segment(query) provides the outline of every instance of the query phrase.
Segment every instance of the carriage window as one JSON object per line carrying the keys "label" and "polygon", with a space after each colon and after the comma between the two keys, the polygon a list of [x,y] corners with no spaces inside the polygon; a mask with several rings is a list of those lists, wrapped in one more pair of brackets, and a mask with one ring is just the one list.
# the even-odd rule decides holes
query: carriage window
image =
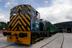
{"label": "carriage window", "polygon": [[38,31],[39,29],[39,22],[35,21],[33,23],[32,21],[31,30],[34,31]]}

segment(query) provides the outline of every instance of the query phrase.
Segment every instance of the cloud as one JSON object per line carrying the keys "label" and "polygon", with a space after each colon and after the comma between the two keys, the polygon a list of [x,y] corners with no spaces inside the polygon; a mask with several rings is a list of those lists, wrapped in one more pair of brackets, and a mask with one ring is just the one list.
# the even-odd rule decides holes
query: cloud
{"label": "cloud", "polygon": [[[71,0],[54,0],[52,1],[53,4],[50,6],[49,7],[40,7],[36,9],[39,11],[42,19],[48,20],[49,21],[53,23],[59,23],[59,22],[70,21],[72,19],[72,17],[71,17],[72,16],[72,5],[71,5],[72,3],[71,3],[72,1]],[[67,18],[67,16],[71,16]],[[71,14],[71,15],[70,15]],[[71,17],[71,18],[70,17]]]}
{"label": "cloud", "polygon": [[5,15],[1,13],[0,14],[0,22],[7,22],[8,21],[8,17],[7,17],[5,13]]}
{"label": "cloud", "polygon": [[[8,0],[5,5],[4,7],[9,9],[10,10],[12,7],[17,5],[19,4],[17,3],[22,4],[26,3],[31,4],[37,8],[38,12],[40,13],[40,17],[45,20],[47,20],[53,23],[57,23],[67,21],[71,21],[72,19],[72,0],[44,0],[44,4],[40,3],[41,4],[37,4],[36,0],[35,2],[32,0],[29,1],[29,0],[26,1],[24,0],[21,2],[19,2],[20,0],[17,2],[17,0]],[[4,13],[0,13],[0,14],[2,17],[3,19],[5,16],[6,21],[7,20],[9,15],[5,15]],[[52,4],[50,6],[47,4]],[[9,12],[11,11],[8,11],[8,13]],[[42,5],[42,6],[41,7],[41,5]],[[36,7],[36,6],[37,6],[38,7]],[[2,19],[1,18],[1,20],[2,20]],[[5,21],[5,20],[4,19],[4,21]]]}
{"label": "cloud", "polygon": [[6,8],[10,8],[9,9],[13,7],[14,6],[15,6],[19,4],[13,0],[11,2],[11,0],[7,2],[6,3],[4,7]]}
{"label": "cloud", "polygon": [[67,12],[66,18],[72,20],[72,9],[70,10],[68,11],[70,12]]}
{"label": "cloud", "polygon": [[49,3],[49,1],[47,0],[43,1],[46,3]]}

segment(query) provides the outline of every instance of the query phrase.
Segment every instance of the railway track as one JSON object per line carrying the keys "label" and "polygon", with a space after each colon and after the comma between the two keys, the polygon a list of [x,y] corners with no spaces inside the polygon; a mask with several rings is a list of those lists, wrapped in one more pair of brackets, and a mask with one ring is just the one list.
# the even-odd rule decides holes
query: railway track
{"label": "railway track", "polygon": [[[49,42],[40,47],[40,48],[44,48],[45,47],[58,38],[60,37],[58,36],[59,37],[55,38]],[[63,48],[64,38],[64,34],[62,34],[63,38],[60,48]]]}

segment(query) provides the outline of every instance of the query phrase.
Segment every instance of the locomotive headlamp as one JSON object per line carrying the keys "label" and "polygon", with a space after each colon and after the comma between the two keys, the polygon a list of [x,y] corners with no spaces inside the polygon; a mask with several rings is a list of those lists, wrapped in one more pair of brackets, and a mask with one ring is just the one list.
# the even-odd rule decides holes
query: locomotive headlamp
{"label": "locomotive headlamp", "polygon": [[5,28],[2,29],[5,30]]}
{"label": "locomotive headlamp", "polygon": [[16,14],[17,13],[13,13],[14,17]]}

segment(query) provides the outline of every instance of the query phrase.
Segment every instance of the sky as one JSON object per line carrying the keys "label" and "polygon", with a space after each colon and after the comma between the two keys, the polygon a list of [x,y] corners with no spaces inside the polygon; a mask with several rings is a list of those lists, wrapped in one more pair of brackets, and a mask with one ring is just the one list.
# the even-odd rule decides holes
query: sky
{"label": "sky", "polygon": [[23,4],[29,4],[30,5],[37,10],[40,14],[40,18],[48,21],[54,24],[57,23],[69,21],[72,21],[72,0],[0,0],[0,22],[3,21],[4,22],[8,22],[9,21],[10,13],[10,9],[14,7],[15,6]]}

